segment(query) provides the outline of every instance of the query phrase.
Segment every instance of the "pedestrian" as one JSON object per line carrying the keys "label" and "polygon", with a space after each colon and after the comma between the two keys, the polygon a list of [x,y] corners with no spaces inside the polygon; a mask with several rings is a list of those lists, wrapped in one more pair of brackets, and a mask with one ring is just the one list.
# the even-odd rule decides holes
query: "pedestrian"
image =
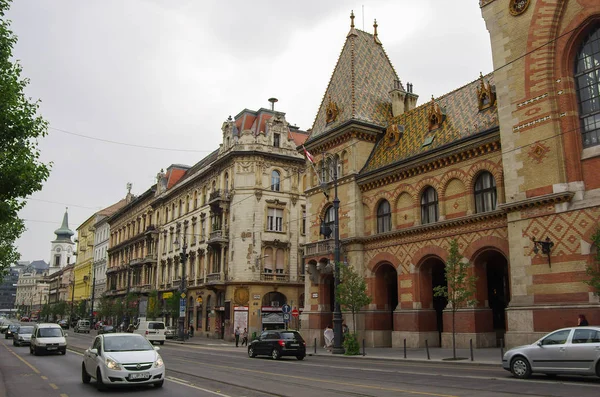
{"label": "pedestrian", "polygon": [[588,326],[589,324],[584,314],[579,314],[578,317],[578,326]]}
{"label": "pedestrian", "polygon": [[234,333],[235,339],[236,347],[238,347],[240,336],[240,330],[239,326],[237,326]]}
{"label": "pedestrian", "polygon": [[189,329],[190,338],[191,337],[195,336],[194,335],[194,328],[192,324],[190,324]]}
{"label": "pedestrian", "polygon": [[241,345],[244,346],[244,343],[247,347],[248,345],[248,335],[247,328],[244,328],[242,335],[242,341]]}
{"label": "pedestrian", "polygon": [[342,341],[343,343],[345,339],[349,332],[349,327],[345,324],[347,323],[343,323],[342,326]]}
{"label": "pedestrian", "polygon": [[126,332],[131,333],[135,332],[134,331],[134,326],[133,324],[129,324],[129,325]]}
{"label": "pedestrian", "polygon": [[324,330],[325,348],[330,352],[332,351],[334,340],[334,332],[332,328],[328,325]]}

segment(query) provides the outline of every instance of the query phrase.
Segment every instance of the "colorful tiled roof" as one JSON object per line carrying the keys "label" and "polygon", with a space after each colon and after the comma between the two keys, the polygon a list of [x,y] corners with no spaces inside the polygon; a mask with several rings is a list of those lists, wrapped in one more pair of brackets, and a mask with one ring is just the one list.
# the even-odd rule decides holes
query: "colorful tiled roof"
{"label": "colorful tiled roof", "polygon": [[[429,117],[431,106],[431,101],[422,105],[388,121],[385,125],[397,124],[402,132],[402,137],[390,146],[384,136],[376,145],[368,162],[360,173],[369,172],[432,150],[461,139],[498,126],[497,107],[493,106],[480,111],[478,105],[477,87],[481,84],[481,78],[434,100],[445,113],[445,119],[440,127],[431,131],[429,129]],[[493,87],[493,74],[482,76]],[[425,146],[426,141],[431,140],[431,143]]]}
{"label": "colorful tiled roof", "polygon": [[[313,139],[350,120],[363,121],[383,126],[387,125],[391,112],[391,107],[389,91],[393,89],[395,81],[398,77],[388,57],[376,36],[357,29],[351,28],[321,103],[312,128],[310,139]],[[327,108],[331,100],[335,104],[339,112],[335,121],[327,123]]]}

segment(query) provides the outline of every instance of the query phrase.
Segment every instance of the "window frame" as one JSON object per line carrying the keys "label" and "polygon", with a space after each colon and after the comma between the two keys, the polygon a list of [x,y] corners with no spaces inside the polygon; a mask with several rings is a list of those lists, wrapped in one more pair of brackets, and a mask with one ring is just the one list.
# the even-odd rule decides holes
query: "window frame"
{"label": "window frame", "polygon": [[[573,76],[578,105],[581,133],[582,145],[584,149],[600,145],[600,62],[596,65],[586,66],[584,63],[586,58],[592,60],[595,58],[600,60],[600,25],[598,22],[581,43],[574,60]],[[586,87],[581,87],[580,81],[587,76]],[[589,103],[590,109],[584,110],[585,103]],[[599,49],[594,52],[594,45]],[[589,95],[587,99],[583,94]]]}
{"label": "window frame", "polygon": [[[391,213],[391,206],[388,200],[382,200],[379,204],[377,208],[376,218],[377,220],[377,233],[383,233],[388,232],[392,230]],[[387,212],[383,212],[385,210],[384,206],[387,206]]]}
{"label": "window frame", "polygon": [[[438,222],[439,218],[439,200],[438,195],[436,189],[431,186],[428,186],[421,195],[421,224],[430,224]],[[430,211],[433,207],[434,213],[434,219],[430,219]],[[429,199],[429,193],[433,190],[433,197]]]}
{"label": "window frame", "polygon": [[[483,213],[496,210],[497,206],[497,187],[495,179],[492,173],[488,171],[484,171],[479,174],[475,181],[474,188],[475,210],[476,213]],[[484,182],[491,182],[490,185],[486,187]],[[487,181],[483,178],[489,178]]]}
{"label": "window frame", "polygon": [[266,230],[270,232],[283,232],[283,209],[281,208],[269,207],[267,210],[267,221]]}
{"label": "window frame", "polygon": [[274,169],[271,173],[271,186],[270,184],[271,191],[275,191],[278,192],[280,191],[281,179],[281,175],[279,171]]}

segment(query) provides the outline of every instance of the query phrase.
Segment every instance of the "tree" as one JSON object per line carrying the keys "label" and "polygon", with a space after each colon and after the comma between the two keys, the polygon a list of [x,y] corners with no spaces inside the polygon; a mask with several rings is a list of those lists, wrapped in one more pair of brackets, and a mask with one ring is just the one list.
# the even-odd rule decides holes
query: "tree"
{"label": "tree", "polygon": [[158,292],[157,290],[153,290],[149,292],[148,298],[148,302],[146,315],[148,319],[155,319],[159,317],[160,315],[160,309],[158,301]]}
{"label": "tree", "polygon": [[55,316],[59,316],[62,318],[61,319],[67,314],[69,309],[69,305],[64,301],[59,301],[59,302],[55,304],[53,308],[53,312]]}
{"label": "tree", "polygon": [[170,314],[172,318],[178,318],[179,315],[180,299],[179,295],[175,294],[173,294],[168,298],[166,300],[166,309],[169,314]]}
{"label": "tree", "polygon": [[591,237],[592,242],[592,246],[596,248],[596,250],[593,263],[586,265],[586,273],[589,277],[589,279],[583,282],[593,288],[595,295],[600,296],[600,271],[599,267],[600,263],[600,227]]}
{"label": "tree", "polygon": [[87,302],[86,300],[82,300],[78,303],[76,311],[76,315],[81,319],[87,318]]}
{"label": "tree", "polygon": [[14,244],[25,230],[24,221],[18,217],[18,213],[26,204],[25,198],[35,192],[41,190],[43,182],[47,180],[51,166],[41,163],[37,139],[46,136],[48,124],[38,113],[40,101],[33,101],[25,96],[24,91],[30,80],[21,77],[22,68],[18,61],[12,60],[12,49],[18,39],[10,29],[10,22],[5,15],[10,6],[10,0],[0,0],[0,91],[1,95],[0,108],[0,279],[8,267],[21,258]]}
{"label": "tree", "polygon": [[336,291],[336,298],[342,309],[352,313],[353,327],[353,331],[352,335],[347,335],[344,340],[344,344],[346,349],[346,354],[351,355],[359,354],[360,350],[356,337],[356,314],[363,307],[371,303],[372,299],[366,292],[367,286],[363,277],[350,266],[344,266],[340,265],[340,283]]}
{"label": "tree", "polygon": [[40,320],[42,317],[46,320],[44,321],[49,321],[49,318],[53,313],[52,307],[47,303],[42,306],[40,314]]}
{"label": "tree", "polygon": [[445,265],[445,277],[447,282],[447,286],[435,286],[433,295],[437,297],[441,296],[447,298],[452,314],[452,331],[453,359],[456,360],[455,325],[455,320],[456,312],[462,307],[474,305],[478,302],[473,298],[476,290],[476,276],[469,274],[470,263],[464,259],[458,250],[458,243],[454,238],[450,243],[449,256]]}

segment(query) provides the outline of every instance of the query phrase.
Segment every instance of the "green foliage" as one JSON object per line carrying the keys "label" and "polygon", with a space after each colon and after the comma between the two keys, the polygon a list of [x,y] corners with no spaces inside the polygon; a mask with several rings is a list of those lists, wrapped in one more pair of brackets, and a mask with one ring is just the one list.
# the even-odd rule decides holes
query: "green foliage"
{"label": "green foliage", "polygon": [[98,311],[99,313],[100,318],[104,318],[106,319],[110,318],[115,315],[116,315],[116,308],[114,300],[106,296],[102,296],[100,299],[100,307]]}
{"label": "green foliage", "polygon": [[343,310],[352,312],[354,333],[356,333],[356,324],[355,317],[357,312],[361,310],[361,308],[371,303],[372,299],[366,292],[367,286],[363,277],[350,266],[340,265],[340,283],[336,291],[336,298]]}
{"label": "green foliage", "polygon": [[52,314],[55,316],[60,316],[61,318],[67,314],[69,310],[69,305],[64,301],[60,301],[53,305],[52,310]]}
{"label": "green foliage", "polygon": [[157,290],[153,290],[149,292],[148,298],[148,302],[146,315],[148,319],[155,319],[159,317],[160,315],[160,307],[158,299],[158,292]]}
{"label": "green foliage", "polygon": [[26,204],[25,198],[35,192],[41,190],[43,182],[49,177],[49,166],[40,162],[40,153],[38,149],[38,138],[46,136],[48,123],[38,114],[39,101],[31,101],[23,92],[28,83],[28,79],[21,77],[22,67],[17,61],[13,61],[12,50],[18,39],[10,29],[10,22],[5,15],[10,6],[10,0],[0,0],[0,91],[1,95],[0,108],[0,278],[10,265],[21,259],[14,244],[25,230],[23,220],[18,217],[18,213]]}
{"label": "green foliage", "polygon": [[173,318],[178,318],[179,314],[180,297],[175,292],[173,295],[165,300],[166,302],[166,307],[167,311],[171,316]]}
{"label": "green foliage", "polygon": [[46,303],[46,304],[43,305],[41,309],[40,317],[46,319],[44,320],[48,321],[50,316],[53,315],[53,311],[51,305],[50,305]]}
{"label": "green foliage", "polygon": [[463,256],[459,253],[457,240],[453,239],[450,243],[449,256],[445,265],[445,277],[447,282],[447,286],[436,286],[434,289],[434,296],[439,297],[441,296],[447,298],[452,314],[452,326],[453,348],[454,357],[456,360],[455,335],[455,318],[456,312],[462,307],[474,305],[478,302],[474,297],[476,289],[476,276],[469,274],[470,263],[463,260]]}
{"label": "green foliage", "polygon": [[76,313],[74,314],[80,318],[87,318],[88,315],[87,310],[87,303],[84,299],[77,304]]}
{"label": "green foliage", "polygon": [[345,336],[343,343],[343,346],[345,350],[345,355],[359,355],[360,353],[360,346],[357,337],[355,333],[347,333]]}
{"label": "green foliage", "polygon": [[591,236],[592,244],[596,249],[593,263],[586,265],[586,274],[588,275],[589,279],[583,282],[593,288],[595,295],[600,296],[600,247],[600,228]]}

